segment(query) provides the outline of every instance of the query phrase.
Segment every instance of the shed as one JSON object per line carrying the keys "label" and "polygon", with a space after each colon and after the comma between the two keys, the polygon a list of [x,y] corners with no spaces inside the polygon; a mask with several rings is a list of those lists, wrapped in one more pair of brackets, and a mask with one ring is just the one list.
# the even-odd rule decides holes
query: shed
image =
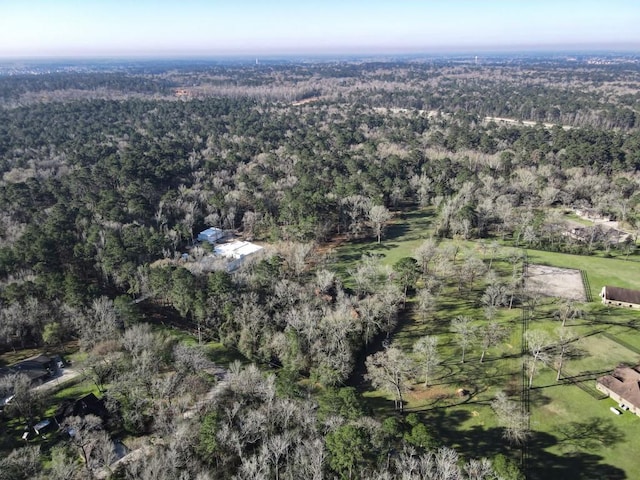
{"label": "shed", "polygon": [[36,434],[36,435],[40,435],[45,429],[51,425],[51,422],[48,418],[37,423],[33,428]]}
{"label": "shed", "polygon": [[219,240],[224,237],[224,231],[218,228],[211,227],[199,233],[197,237],[198,241],[207,242],[211,244],[215,244]]}

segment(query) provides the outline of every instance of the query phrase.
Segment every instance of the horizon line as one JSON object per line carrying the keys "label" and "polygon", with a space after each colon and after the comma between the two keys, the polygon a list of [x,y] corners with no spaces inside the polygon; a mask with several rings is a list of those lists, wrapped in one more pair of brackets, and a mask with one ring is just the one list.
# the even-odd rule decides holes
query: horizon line
{"label": "horizon line", "polygon": [[319,49],[310,47],[297,49],[277,48],[266,50],[258,50],[243,49],[223,51],[191,50],[158,51],[82,52],[36,53],[0,53],[0,60],[90,59],[161,59],[202,58],[250,58],[289,57],[364,56],[408,56],[412,55],[429,56],[460,55],[523,54],[539,53],[554,54],[587,54],[591,53],[628,54],[633,53],[640,54],[640,43],[621,43],[603,44],[532,44],[508,45],[457,45],[432,47],[418,46],[399,46],[395,47],[373,46],[350,46]]}

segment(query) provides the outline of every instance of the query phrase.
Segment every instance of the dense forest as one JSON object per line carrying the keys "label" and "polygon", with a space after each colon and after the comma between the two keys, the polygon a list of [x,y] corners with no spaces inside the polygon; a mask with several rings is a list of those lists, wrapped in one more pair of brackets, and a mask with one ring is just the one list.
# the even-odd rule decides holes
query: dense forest
{"label": "dense forest", "polygon": [[[595,250],[633,253],[640,230],[640,68],[636,62],[592,63],[574,60],[514,61],[345,62],[153,67],[119,71],[0,75],[0,350],[9,351],[74,342],[87,355],[86,366],[113,414],[108,423],[86,417],[70,444],[39,451],[34,445],[17,450],[0,462],[10,478],[47,478],[83,478],[109,466],[109,449],[84,450],[83,440],[115,431],[158,437],[157,454],[142,457],[114,475],[126,478],[520,478],[510,459],[501,456],[488,460],[462,459],[410,415],[377,418],[347,383],[359,353],[375,339],[392,333],[420,274],[434,296],[452,268],[436,241],[447,238],[496,240],[555,251],[587,254]],[[412,261],[399,262],[392,273],[381,268],[373,255],[364,257],[345,276],[319,247],[333,239],[381,238],[392,215],[420,208],[434,212],[435,236]],[[234,272],[199,262],[211,249],[194,241],[200,231],[212,225],[268,246],[266,255]],[[560,211],[586,210],[618,221],[630,235],[620,244],[593,229],[585,242],[571,235]],[[199,345],[186,346],[168,334],[150,328],[152,322],[172,325],[203,340],[220,342],[254,365],[233,364],[220,374]],[[459,288],[473,284],[479,272],[470,260],[457,270]],[[195,413],[188,404],[209,390],[208,403]],[[29,407],[16,412],[29,424],[41,414]],[[43,402],[23,388],[24,404]],[[83,467],[73,460],[79,450],[84,457]],[[43,468],[36,460],[41,455],[49,459]]]}

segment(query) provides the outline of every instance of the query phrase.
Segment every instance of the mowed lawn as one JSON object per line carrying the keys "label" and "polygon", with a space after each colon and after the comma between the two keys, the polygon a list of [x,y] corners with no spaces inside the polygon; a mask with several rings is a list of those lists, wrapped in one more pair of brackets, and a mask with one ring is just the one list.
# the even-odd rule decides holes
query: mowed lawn
{"label": "mowed lawn", "polygon": [[[568,320],[566,328],[576,339],[570,357],[565,363],[564,376],[573,377],[584,386],[584,391],[567,379],[557,382],[552,359],[539,369],[530,392],[531,424],[532,434],[528,450],[528,478],[562,479],[603,478],[640,478],[634,453],[640,450],[640,418],[627,412],[617,417],[609,410],[614,401],[596,398],[595,377],[611,371],[619,363],[640,364],[640,312],[605,307],[598,303],[600,289],[604,284],[640,289],[640,262],[609,258],[592,257],[528,250],[528,262],[584,270],[590,283],[593,302],[583,305],[583,318]],[[460,314],[470,316],[478,327],[486,322],[480,301],[484,285],[481,279],[470,292],[459,292],[452,284],[445,288],[435,312],[424,320],[410,310],[393,339],[393,345],[410,352],[415,341],[423,335],[438,335],[442,363],[438,368],[429,387],[425,388],[419,375],[406,396],[406,410],[417,412],[444,444],[453,446],[466,455],[476,457],[506,453],[519,460],[520,449],[506,444],[490,403],[498,391],[506,390],[513,400],[519,401],[522,382],[521,333],[521,309],[500,309],[496,318],[509,330],[509,337],[504,343],[489,350],[483,363],[479,363],[480,347],[470,347],[464,365],[460,361],[460,350],[449,327],[451,320]],[[380,245],[372,241],[345,244],[337,250],[338,267],[346,273],[364,253],[381,254],[381,263],[392,266],[402,257],[412,256],[414,250],[431,235],[430,224],[432,213],[417,211],[397,218]],[[553,339],[562,323],[552,314],[562,304],[562,299],[544,299],[532,317],[529,328],[543,330]],[[366,391],[364,395],[377,413],[393,414],[392,399],[379,391]],[[455,240],[461,251],[461,262],[467,254],[477,255],[488,264],[490,255],[486,243]],[[506,278],[512,270],[507,258],[514,249],[502,246],[496,253],[492,268]],[[459,388],[469,390],[471,395],[462,397],[458,395]]]}
{"label": "mowed lawn", "polygon": [[534,250],[527,250],[530,264],[541,264],[559,267],[576,269],[586,271],[591,288],[591,293],[595,301],[604,285],[616,286],[634,289],[640,289],[640,262],[633,260],[626,260],[615,258],[608,258],[574,255]]}

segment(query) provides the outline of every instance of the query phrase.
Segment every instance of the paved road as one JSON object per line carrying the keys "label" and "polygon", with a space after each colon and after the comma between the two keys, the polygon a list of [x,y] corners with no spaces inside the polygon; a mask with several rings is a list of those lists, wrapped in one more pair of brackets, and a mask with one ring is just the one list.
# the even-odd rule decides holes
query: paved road
{"label": "paved road", "polygon": [[38,391],[54,392],[62,388],[67,384],[81,375],[81,372],[78,371],[71,368],[62,368],[60,374],[46,382],[40,385],[33,388],[33,390]]}

